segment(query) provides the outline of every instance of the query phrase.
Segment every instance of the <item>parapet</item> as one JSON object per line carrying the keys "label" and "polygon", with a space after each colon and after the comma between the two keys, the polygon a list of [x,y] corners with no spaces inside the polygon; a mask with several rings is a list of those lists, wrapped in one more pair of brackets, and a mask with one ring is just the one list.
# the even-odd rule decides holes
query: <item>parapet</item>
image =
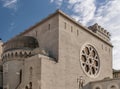
{"label": "parapet", "polygon": [[109,32],[96,23],[93,25],[88,27],[89,29],[103,38],[107,38],[107,40],[110,40],[110,36],[111,36]]}

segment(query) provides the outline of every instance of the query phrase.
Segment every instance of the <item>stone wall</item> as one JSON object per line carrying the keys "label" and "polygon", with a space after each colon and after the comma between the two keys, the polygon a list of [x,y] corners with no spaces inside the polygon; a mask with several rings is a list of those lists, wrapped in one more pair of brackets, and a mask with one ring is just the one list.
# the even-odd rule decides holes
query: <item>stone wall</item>
{"label": "stone wall", "polygon": [[[39,52],[39,49],[42,49],[46,52],[48,53],[47,56],[42,55],[38,53],[38,55],[34,49],[36,55],[25,58],[18,58],[14,60],[8,60],[4,63],[3,67],[4,71],[3,82],[4,88],[15,89],[13,88],[19,89],[23,89],[31,86],[32,83],[32,89],[78,89],[78,84],[77,80],[81,75],[84,81],[84,86],[90,85],[88,84],[90,83],[88,82],[101,80],[107,77],[112,78],[112,46],[109,40],[103,39],[98,35],[86,27],[84,27],[63,13],[59,11],[45,19],[36,25],[30,28],[24,32],[19,35],[20,36],[31,36],[37,39],[37,40],[39,44],[39,48],[37,51]],[[22,75],[20,78],[21,72],[19,71],[22,71]],[[8,53],[4,55],[8,55],[10,53]]]}
{"label": "stone wall", "polygon": [[[76,81],[79,76],[83,76],[84,81],[85,79],[85,84],[89,83],[90,81],[94,81],[104,79],[102,78],[108,77],[112,78],[112,45],[108,42],[103,39],[102,39],[94,33],[89,31],[90,30],[82,26],[77,24],[77,22],[75,22],[70,19],[68,19],[62,15],[60,15],[59,18],[59,63],[61,63],[63,68],[65,79],[65,83],[67,84],[67,88],[65,89],[75,89],[77,88]],[[81,60],[81,51],[86,45],[90,45],[94,47],[92,48],[95,48],[98,54],[99,60],[100,61],[99,70],[98,74],[95,76],[90,74],[90,76],[88,73],[86,74],[80,62]],[[88,64],[90,69],[90,63],[88,63]],[[107,66],[106,64],[107,62]]]}
{"label": "stone wall", "polygon": [[49,52],[49,56],[50,56],[56,59],[57,61],[58,59],[58,49],[59,51],[58,46],[58,35],[59,37],[58,30],[59,25],[58,22],[58,15],[55,15],[53,16],[49,18],[49,16],[46,20],[45,18],[44,20],[37,24],[38,25],[30,29],[28,29],[32,31],[28,31],[26,34],[26,31],[23,35],[22,33],[22,36],[31,36],[37,39],[39,44],[39,46],[40,48],[45,50],[45,51]]}
{"label": "stone wall", "polygon": [[100,81],[92,82],[91,81],[90,86],[91,88],[89,89],[120,89],[120,79],[119,78],[117,79],[105,79]]}

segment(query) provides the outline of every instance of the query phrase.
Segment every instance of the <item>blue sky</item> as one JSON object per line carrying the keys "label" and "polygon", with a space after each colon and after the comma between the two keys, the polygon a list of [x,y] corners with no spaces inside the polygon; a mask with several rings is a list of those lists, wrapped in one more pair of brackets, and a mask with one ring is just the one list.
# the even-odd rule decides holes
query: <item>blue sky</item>
{"label": "blue sky", "polygon": [[119,52],[120,48],[120,4],[120,0],[0,0],[0,39],[1,37],[3,41],[6,41],[11,38],[28,28],[32,26],[41,20],[46,17],[50,14],[54,12],[55,12],[56,9],[60,9],[81,23],[86,26],[93,25],[91,24],[97,23],[106,29],[111,33],[111,41],[114,46],[113,51],[113,68],[118,69],[120,69],[120,56]]}
{"label": "blue sky", "polygon": [[[32,25],[33,25],[38,22],[42,19],[46,17],[49,14],[54,12],[56,8],[55,9],[55,5],[50,4],[50,1],[48,0],[29,0],[31,1],[27,0],[0,0],[0,28],[1,28],[0,32],[0,36],[3,40],[4,41],[8,40],[9,39],[20,32],[24,31],[26,29]],[[12,3],[8,5],[10,6],[4,6],[4,4],[9,3],[12,1],[16,1],[12,4]],[[4,2],[7,1],[9,2]]]}

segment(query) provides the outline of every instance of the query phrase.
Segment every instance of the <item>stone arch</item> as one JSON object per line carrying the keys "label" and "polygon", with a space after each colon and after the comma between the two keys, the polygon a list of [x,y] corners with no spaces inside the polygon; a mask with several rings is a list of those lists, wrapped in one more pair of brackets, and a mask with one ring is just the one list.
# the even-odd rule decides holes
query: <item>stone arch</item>
{"label": "stone arch", "polygon": [[27,52],[24,52],[24,57],[27,58]]}
{"label": "stone arch", "polygon": [[94,86],[93,89],[102,89],[102,86],[97,84],[97,85]]}
{"label": "stone arch", "polygon": [[7,58],[7,54],[5,54],[5,60]]}
{"label": "stone arch", "polygon": [[13,51],[11,54],[11,57],[14,57]]}
{"label": "stone arch", "polygon": [[18,57],[18,53],[16,51],[15,53],[15,57]]}
{"label": "stone arch", "polygon": [[7,56],[7,58],[10,58],[10,53],[8,53]]}
{"label": "stone arch", "polygon": [[20,57],[23,57],[22,50],[19,54]]}
{"label": "stone arch", "polygon": [[110,83],[112,84],[108,85],[107,89],[119,89],[119,88],[118,84],[114,83]]}

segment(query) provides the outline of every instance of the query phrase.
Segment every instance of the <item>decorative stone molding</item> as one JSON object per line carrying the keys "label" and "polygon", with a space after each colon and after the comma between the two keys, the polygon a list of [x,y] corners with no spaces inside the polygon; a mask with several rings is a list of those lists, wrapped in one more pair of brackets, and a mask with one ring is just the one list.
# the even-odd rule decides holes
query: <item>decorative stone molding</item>
{"label": "decorative stone molding", "polygon": [[106,31],[108,30],[106,30],[96,23],[93,25],[88,27],[89,29],[96,33],[97,33],[97,31],[101,33],[109,38],[111,36],[109,32]]}
{"label": "decorative stone molding", "polygon": [[13,51],[8,51],[4,53],[3,52],[2,58],[3,62],[10,60],[18,59],[22,59],[27,58],[32,56],[31,51],[32,50],[15,50]]}

